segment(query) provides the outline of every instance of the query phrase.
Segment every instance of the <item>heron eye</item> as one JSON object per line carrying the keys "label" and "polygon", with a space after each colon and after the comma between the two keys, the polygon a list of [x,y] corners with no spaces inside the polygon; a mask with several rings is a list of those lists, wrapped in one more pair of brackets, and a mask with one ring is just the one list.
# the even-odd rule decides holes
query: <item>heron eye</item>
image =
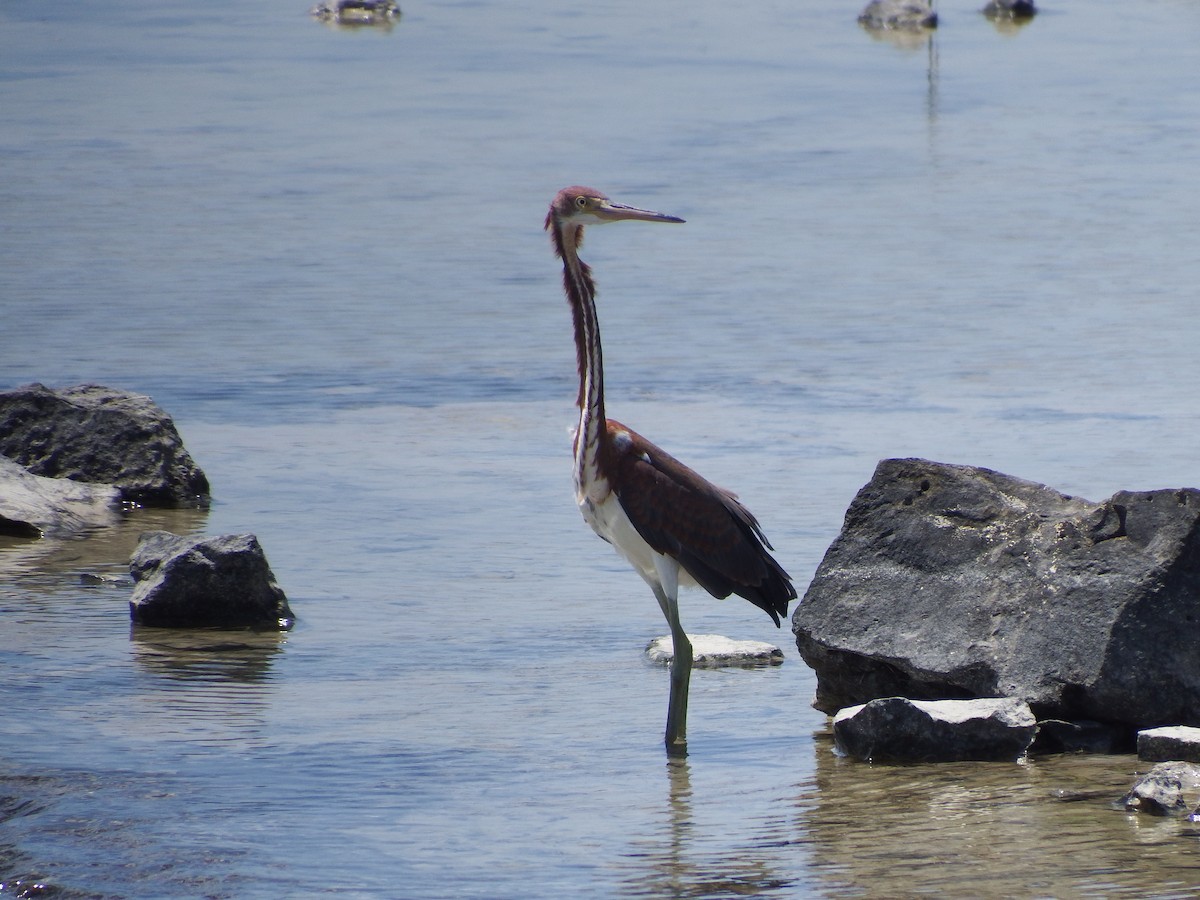
{"label": "heron eye", "polygon": [[587,198],[583,196],[576,197],[576,205],[582,209],[587,207],[588,203]]}

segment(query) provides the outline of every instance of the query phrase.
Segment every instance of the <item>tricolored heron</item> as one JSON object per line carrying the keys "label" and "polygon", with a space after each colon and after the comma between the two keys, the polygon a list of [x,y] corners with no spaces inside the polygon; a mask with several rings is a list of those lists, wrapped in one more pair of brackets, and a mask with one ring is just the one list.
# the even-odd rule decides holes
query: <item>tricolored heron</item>
{"label": "tricolored heron", "polygon": [[574,483],[578,507],[593,530],[615,548],[649,584],[669,625],[673,643],[668,716],[665,737],[668,754],[686,754],[686,714],[693,649],[679,619],[678,586],[700,586],[719,599],[735,593],[767,612],[778,626],[796,592],[787,573],[768,552],[772,549],[755,518],[730,491],[717,487],[631,429],[606,417],[601,344],[595,300],[595,287],[590,268],[577,256],[585,226],[623,220],[682,223],[681,218],[619,204],[594,189],[574,185],[557,193],[544,223],[563,263],[563,286],[572,312],[579,374],[579,423],[574,439]]}

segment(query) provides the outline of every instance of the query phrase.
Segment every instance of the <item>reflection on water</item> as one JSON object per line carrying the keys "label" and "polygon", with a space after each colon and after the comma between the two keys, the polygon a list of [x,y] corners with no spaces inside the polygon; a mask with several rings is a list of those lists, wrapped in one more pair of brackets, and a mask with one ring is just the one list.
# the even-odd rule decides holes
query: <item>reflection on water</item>
{"label": "reflection on water", "polygon": [[[176,509],[138,509],[126,511],[114,525],[90,530],[69,538],[48,537],[26,540],[0,539],[0,577],[27,578],[34,576],[40,581],[55,580],[64,575],[93,584],[104,584],[112,576],[128,576],[128,563],[143,531],[166,530],[183,536],[202,533],[209,514],[209,509],[184,508]],[[32,587],[32,582],[25,582],[27,587]]]}
{"label": "reflection on water", "polygon": [[1157,819],[1113,809],[1113,802],[1129,790],[1135,772],[1149,767],[1130,756],[1063,755],[1034,758],[1023,764],[985,763],[889,766],[862,763],[834,755],[826,738],[818,748],[816,777],[797,787],[795,831],[811,843],[813,872],[819,875],[822,892],[830,896],[907,896],[917,884],[924,894],[947,896],[1193,896],[1200,883],[1198,829],[1178,819]]}
{"label": "reflection on water", "polygon": [[[373,897],[775,896],[1182,895],[1197,848],[1190,826],[1108,810],[1138,768],[1128,757],[1037,758],[1025,766],[879,768],[835,759],[810,701],[815,684],[791,647],[777,671],[697,674],[692,756],[666,763],[659,740],[665,674],[640,657],[662,622],[619,559],[597,547],[570,503],[569,442],[574,361],[556,273],[540,225],[553,190],[581,180],[684,215],[685,229],[595,236],[613,405],[718,482],[737,484],[800,581],[815,568],[879,457],[912,455],[990,466],[1085,496],[1195,482],[1197,217],[1196,2],[1071,1],[1007,40],[971,7],[945,11],[944,26],[904,51],[861,34],[852,4],[530,4],[434,3],[408,9],[396,32],[328,31],[306,13],[316,0],[114,3],[0,5],[1,209],[21,227],[0,228],[0,373],[7,385],[97,380],[149,394],[170,413],[215,487],[211,511],[139,511],[86,539],[0,545],[0,816],[0,879],[29,874],[90,896]],[[288,636],[130,631],[128,561],[142,530],[259,534],[304,624]],[[762,638],[740,604],[696,599],[688,628]]]}
{"label": "reflection on water", "polygon": [[988,18],[997,33],[1006,37],[1013,37],[1017,35],[1032,22],[1032,18],[996,16]]}
{"label": "reflection on water", "polygon": [[936,135],[934,131],[939,115],[939,64],[937,34],[936,29],[922,28],[873,28],[865,26],[861,26],[874,40],[888,44],[902,51],[915,54],[923,49],[926,55],[926,83],[925,112],[927,125],[929,132],[929,148],[931,156],[936,156]]}
{"label": "reflection on water", "polygon": [[931,48],[934,42],[935,30],[927,28],[878,28],[861,25],[862,29],[875,41],[888,44],[898,49],[909,52],[916,52],[927,47]]}
{"label": "reflection on water", "polygon": [[1005,897],[1194,897],[1200,889],[1200,829],[1180,818],[1157,818],[1128,813],[1114,804],[1148,765],[1129,755],[1054,755],[1016,763],[965,763],[895,766],[869,764],[836,756],[828,731],[815,734],[816,772],[773,795],[734,791],[736,798],[688,760],[668,760],[663,795],[653,831],[634,842],[622,895],[652,897]]}
{"label": "reflection on water", "polygon": [[130,644],[134,661],[144,675],[132,699],[138,710],[139,728],[156,731],[163,739],[186,740],[194,746],[256,746],[262,743],[262,730],[272,697],[272,664],[288,642],[285,632],[157,629],[133,626]]}
{"label": "reflection on water", "polygon": [[[759,834],[751,847],[732,847],[724,841],[714,841],[705,821],[704,797],[697,798],[692,784],[692,768],[687,759],[667,759],[666,764],[667,789],[660,833],[629,856],[636,862],[637,873],[628,879],[625,893],[632,896],[688,898],[701,897],[773,896],[794,885],[788,873],[793,867],[773,857],[770,848],[780,843],[782,822],[768,825],[763,834]],[[748,820],[753,818],[750,804],[740,813]],[[747,822],[743,821],[732,827],[743,829]]]}
{"label": "reflection on water", "polygon": [[1007,36],[1014,36],[1033,21],[1036,15],[1036,6],[1032,1],[1014,0],[1007,2],[1001,2],[994,0],[986,5],[982,12],[983,16],[989,20],[998,33]]}
{"label": "reflection on water", "polygon": [[286,632],[275,631],[158,629],[134,625],[130,628],[134,659],[148,673],[182,681],[230,682],[251,684],[264,682],[269,678],[272,659],[281,651],[286,641]]}

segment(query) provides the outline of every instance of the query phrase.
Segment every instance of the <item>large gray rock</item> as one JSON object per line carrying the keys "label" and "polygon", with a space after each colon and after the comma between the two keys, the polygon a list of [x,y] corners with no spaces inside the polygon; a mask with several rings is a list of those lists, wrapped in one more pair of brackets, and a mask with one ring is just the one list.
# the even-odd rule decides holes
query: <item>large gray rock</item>
{"label": "large gray rock", "polygon": [[209,485],[206,477],[187,452],[172,420],[148,397],[89,383],[53,391],[40,384],[32,384],[0,394],[0,454],[21,463],[33,474],[88,483],[108,483],[118,487],[124,500],[146,506],[205,505],[209,500]]}
{"label": "large gray rock", "polygon": [[83,531],[93,527],[111,525],[117,520],[120,508],[120,493],[115,487],[108,485],[91,485],[34,475],[15,462],[0,455],[0,536],[36,539],[48,535],[66,535]]}
{"label": "large gray rock", "polygon": [[1036,721],[1028,705],[1021,701],[1008,698],[969,700],[917,701],[894,697],[873,700],[866,704],[839,711],[832,721],[836,747],[848,756],[875,761],[924,762],[970,760],[1017,760],[1027,751],[1037,732]]}
{"label": "large gray rock", "polygon": [[986,469],[909,459],[883,461],[848,509],[841,534],[830,547],[792,620],[798,648],[819,679],[814,706],[827,712],[886,696],[934,699],[1009,696],[1026,700],[1040,718],[1101,721],[1134,728],[1200,722],[1200,494],[1194,489],[1119,493],[1097,504]]}
{"label": "large gray rock", "polygon": [[167,532],[158,531],[144,533],[131,559],[130,570],[136,584],[129,605],[134,624],[158,627],[215,627],[290,628],[295,621],[285,595],[278,585],[255,536],[248,534],[207,537],[182,537]]}

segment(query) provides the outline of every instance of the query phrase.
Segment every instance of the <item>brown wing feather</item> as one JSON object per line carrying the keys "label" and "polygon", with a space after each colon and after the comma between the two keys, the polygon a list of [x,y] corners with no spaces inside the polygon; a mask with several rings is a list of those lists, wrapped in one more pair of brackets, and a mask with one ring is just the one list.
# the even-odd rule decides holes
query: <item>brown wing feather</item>
{"label": "brown wing feather", "polygon": [[779,626],[781,616],[786,616],[788,603],[798,595],[788,575],[768,551],[770,547],[753,515],[728,491],[714,485],[657,446],[626,427],[610,420],[607,464],[616,493],[633,526],[655,551],[671,556],[708,592],[721,599],[734,592],[766,611]]}

